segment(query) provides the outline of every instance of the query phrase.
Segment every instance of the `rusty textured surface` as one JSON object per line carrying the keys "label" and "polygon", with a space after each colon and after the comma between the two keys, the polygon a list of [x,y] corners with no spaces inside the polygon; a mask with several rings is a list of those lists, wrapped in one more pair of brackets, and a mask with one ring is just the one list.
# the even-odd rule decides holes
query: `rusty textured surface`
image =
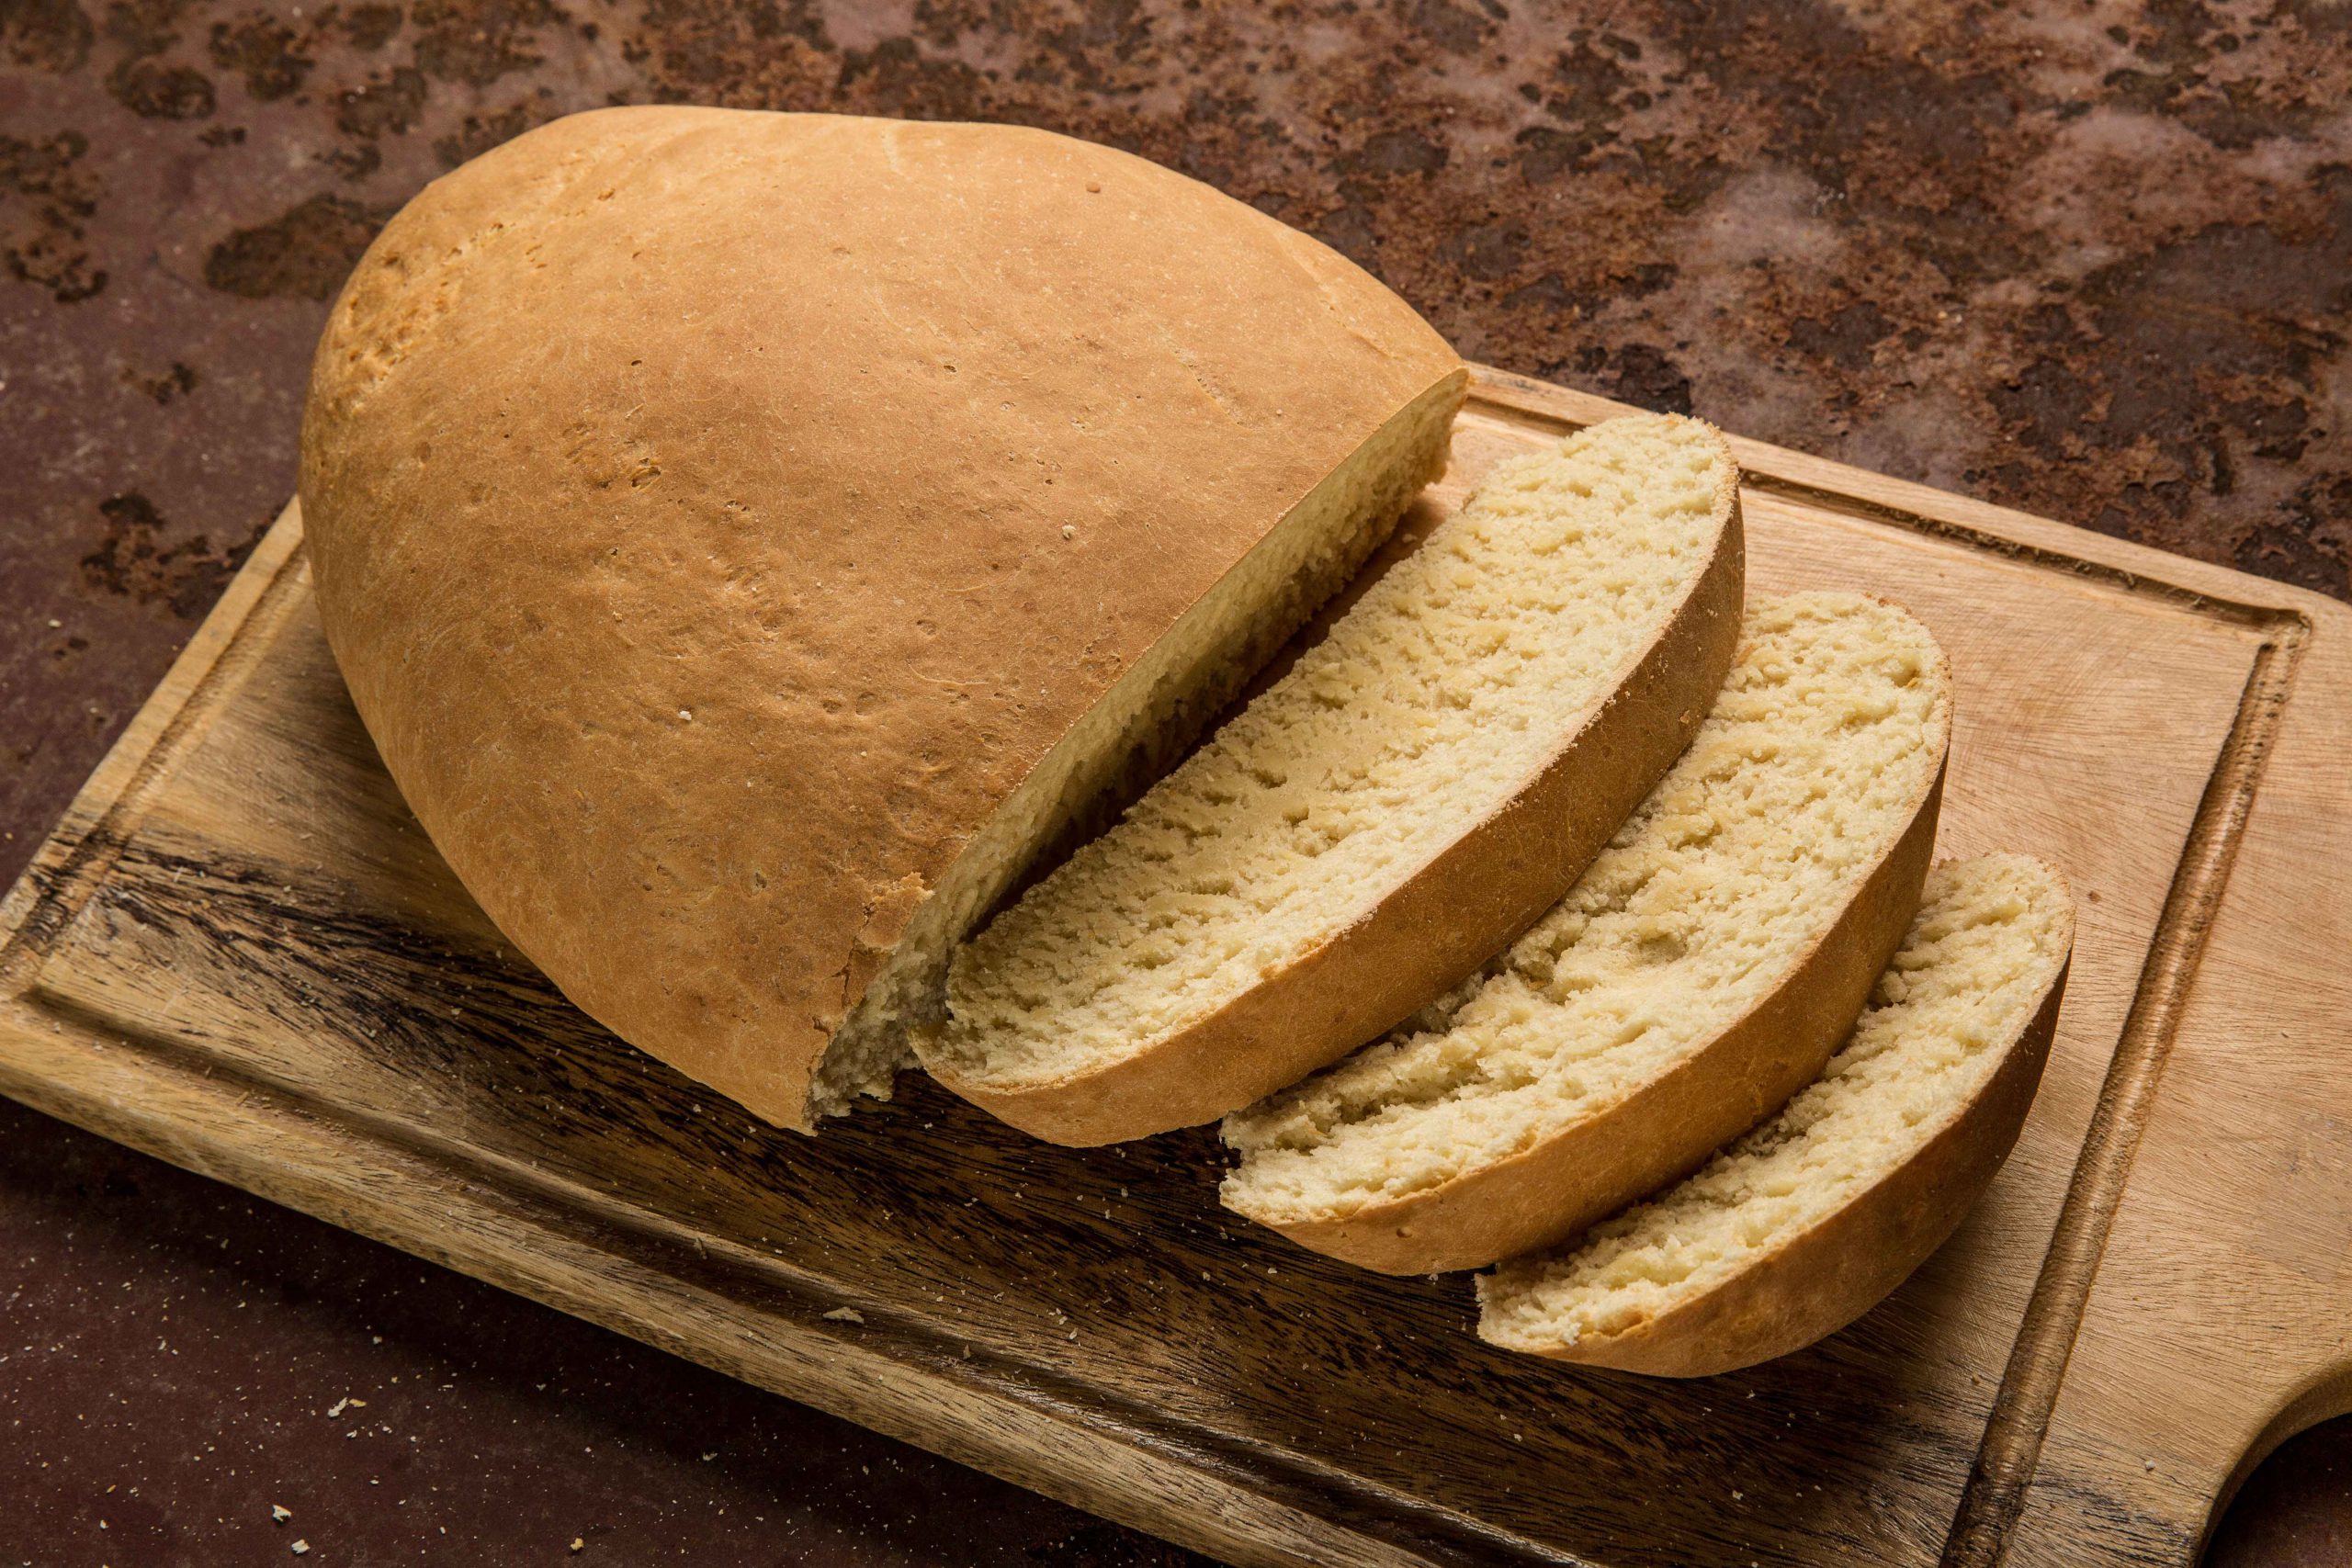
{"label": "rusty textured surface", "polygon": [[[1206,0],[919,0],[875,6],[788,0],[377,0],[272,7],[175,0],[0,0],[0,881],[12,876],[288,492],[304,361],[332,291],[383,217],[435,174],[550,116],[608,102],[671,100],[1024,121],[1116,143],[1186,170],[1329,241],[1390,280],[1471,355],[1657,407],[1693,410],[1742,432],[2352,598],[2352,9],[2328,0],[2068,5],[1404,0],[1253,6]],[[545,1556],[602,1516],[623,1540],[689,1547],[700,1561],[1163,1561],[1164,1550],[427,1269],[143,1161],[10,1110],[0,1113],[0,1307],[4,1473],[0,1549],[194,1562],[270,1534],[264,1490],[311,1486],[351,1561],[431,1554],[442,1525],[483,1551]],[[2225,1529],[2214,1562],[2336,1562],[2351,1514],[2340,1433],[2292,1445]],[[463,1363],[458,1389],[402,1409],[433,1513],[384,1502],[307,1412],[366,1382]],[[703,1410],[746,1440],[704,1464],[685,1410]],[[188,1332],[207,1348],[191,1361],[143,1348]],[[95,1529],[154,1531],[143,1556]]]}

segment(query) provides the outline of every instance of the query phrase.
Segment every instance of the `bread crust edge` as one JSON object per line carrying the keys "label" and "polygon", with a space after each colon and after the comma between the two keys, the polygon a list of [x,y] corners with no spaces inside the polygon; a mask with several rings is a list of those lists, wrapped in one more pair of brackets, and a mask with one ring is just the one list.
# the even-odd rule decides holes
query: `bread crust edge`
{"label": "bread crust edge", "polygon": [[1625,676],[1549,761],[1513,796],[1459,837],[1350,926],[1216,1010],[1147,1049],[1094,1070],[1015,1089],[988,1084],[932,1061],[925,1066],[949,1089],[1017,1128],[1055,1144],[1089,1147],[1208,1122],[1295,1082],[1394,1027],[1516,939],[1566,892],[1687,748],[1729,671],[1742,622],[1746,558],[1737,467],[1724,442],[1725,479],[1716,497],[1716,544],[1666,624],[1628,666]]}
{"label": "bread crust edge", "polygon": [[1639,1086],[1623,1100],[1513,1155],[1424,1190],[1365,1207],[1345,1216],[1280,1223],[1236,1209],[1304,1247],[1375,1271],[1399,1275],[1476,1269],[1567,1240],[1600,1220],[1692,1173],[1724,1146],[1769,1118],[1815,1078],[1848,1035],[1914,919],[1933,853],[1949,746],[1903,831],[1822,933],[1769,996],[1664,1074]]}
{"label": "bread crust edge", "polygon": [[[1951,1236],[1990,1184],[2016,1142],[2034,1098],[2052,1043],[2071,965],[2071,953],[2059,964],[2036,1010],[2007,1043],[2000,1066],[1959,1116],[1894,1169],[1845,1205],[1707,1292],[1623,1332],[1545,1348],[1513,1343],[1504,1347],[1568,1362],[1666,1377],[1690,1378],[1732,1371],[1795,1351],[1848,1325],[1886,1297]],[[1482,1313],[1480,1337],[1490,1339]]]}

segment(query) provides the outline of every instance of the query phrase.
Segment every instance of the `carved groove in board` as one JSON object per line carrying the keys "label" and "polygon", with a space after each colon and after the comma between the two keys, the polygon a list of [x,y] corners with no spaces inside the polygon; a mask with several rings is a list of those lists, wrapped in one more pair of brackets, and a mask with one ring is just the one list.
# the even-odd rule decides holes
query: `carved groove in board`
{"label": "carved groove in board", "polygon": [[[32,981],[33,971],[89,897],[102,885],[113,860],[134,832],[147,803],[177,769],[181,751],[266,650],[279,619],[297,604],[308,576],[298,503],[288,502],[158,690],[179,690],[181,669],[198,661],[204,666],[154,735],[146,736],[151,708],[142,707],[66,812],[60,832],[36,854],[18,886],[0,901],[0,996],[13,996]],[[10,926],[9,907],[29,892],[30,901]],[[67,839],[85,809],[100,812],[96,820],[81,824],[79,836]],[[246,581],[256,569],[267,575]],[[249,602],[238,606],[241,587]]]}
{"label": "carved groove in board", "polygon": [[[2126,592],[2154,598],[2226,624],[2268,632],[2284,641],[2296,641],[2311,628],[2308,617],[2295,611],[2222,598],[2143,573],[2002,536],[1986,530],[1781,475],[1742,461],[1741,485],[1825,513],[1860,522],[1897,528],[2078,580],[2099,582]],[[1532,399],[1555,400],[1558,389],[1520,378],[1482,371],[1470,394],[1469,406],[1489,404],[1503,411],[1515,422],[1542,424],[1566,434],[1593,423],[1566,415]],[[1735,454],[1753,448],[1756,444],[1733,435]]]}
{"label": "carved groove in board", "polygon": [[1879,525],[1900,528],[2081,581],[2094,581],[2128,593],[2157,599],[2217,621],[2268,633],[2283,641],[2297,639],[2311,626],[2308,618],[2294,611],[2223,599],[2159,579],[2069,554],[2001,537],[1986,531],[1751,469],[1743,477],[1744,485],[1818,511]]}
{"label": "carved groove in board", "polygon": [[2114,1216],[2121,1201],[2209,932],[2221,906],[2264,767],[2283,714],[2303,637],[2293,628],[2257,649],[2237,715],[2199,806],[2086,1136],[1943,1554],[1942,1568],[1994,1568],[2025,1501]]}
{"label": "carved groove in board", "polygon": [[[529,1205],[533,1223],[623,1263],[643,1265],[649,1247],[671,1259],[662,1273],[703,1284],[731,1302],[787,1306],[796,1330],[872,1351],[884,1329],[894,1346],[890,1359],[1018,1404],[1051,1420],[1135,1450],[1148,1461],[1182,1465],[1274,1503],[1330,1521],[1365,1526],[1379,1540],[1409,1540],[1428,1563],[1465,1568],[1594,1568],[1587,1558],[1545,1551],[1462,1515],[1341,1470],[1306,1463],[1295,1452],[1215,1431],[1122,1395],[1099,1382],[1058,1375],[1050,1364],[1001,1355],[871,1296],[852,1296],[831,1280],[719,1236],[703,1235],[662,1214],[458,1141],[422,1134],[411,1124],[290,1090],[273,1077],[163,1035],[123,1032],[120,1023],[74,1000],[36,990],[29,1008],[156,1064],[156,1067],[284,1117],[343,1129],[438,1173],[447,1189],[506,1206]],[[856,1338],[822,1325],[825,1314],[845,1306],[868,1316]],[[184,1163],[184,1153],[153,1147],[130,1129],[107,1135]],[[398,1231],[379,1237],[412,1252],[419,1249],[412,1232]],[[300,1193],[275,1192],[263,1195],[310,1213]],[[786,1395],[821,1404],[821,1394],[780,1388]],[[700,1357],[694,1345],[664,1347],[692,1360]],[[435,1263],[464,1269],[456,1258],[433,1257]]]}

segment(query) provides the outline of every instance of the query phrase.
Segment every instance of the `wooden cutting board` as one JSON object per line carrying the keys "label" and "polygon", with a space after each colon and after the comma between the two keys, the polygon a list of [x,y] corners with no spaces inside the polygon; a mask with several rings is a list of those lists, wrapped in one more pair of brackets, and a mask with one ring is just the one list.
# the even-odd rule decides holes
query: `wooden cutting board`
{"label": "wooden cutting board", "polygon": [[[1217,1148],[1206,1131],[1087,1152],[1032,1144],[910,1076],[897,1100],[806,1139],[765,1127],[603,1032],[506,948],[409,818],[349,705],[315,618],[297,512],[289,507],[0,910],[0,1090],[70,1121],[991,1472],[1238,1562],[1958,1563],[2185,1564],[2241,1465],[2352,1401],[2352,611],[2316,596],[1746,442],[1751,589],[1855,584],[1901,599],[1943,638],[1960,683],[1941,852],[2023,849],[2063,865],[2085,902],[2074,977],[2044,1087],[2015,1156],[1963,1229],[1889,1302],[1822,1346],[1739,1375],[1677,1384],[1515,1359],[1476,1341],[1468,1279],[1390,1281],[1295,1250],[1216,1208]],[[1500,456],[1620,409],[1598,400],[1487,372],[1461,426],[1442,506]]]}

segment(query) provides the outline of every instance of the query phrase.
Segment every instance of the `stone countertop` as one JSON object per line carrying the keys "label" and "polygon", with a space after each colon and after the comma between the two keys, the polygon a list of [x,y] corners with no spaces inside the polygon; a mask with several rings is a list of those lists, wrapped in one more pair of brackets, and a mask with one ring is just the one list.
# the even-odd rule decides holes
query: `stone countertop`
{"label": "stone countertop", "polygon": [[[1189,172],[1332,243],[1395,285],[1473,358],[2352,598],[2352,9],[2324,0],[2137,6],[1450,0],[1258,6],[1185,0],[812,3],[808,0],[412,0],[263,7],[183,0],[0,0],[0,884],[11,879],[289,493],[304,367],[330,297],[382,219],[435,175],[547,118],[605,103],[670,101],[1023,121],[1121,145]],[[191,1563],[308,1540],[324,1561],[550,1559],[570,1549],[629,1562],[678,1547],[699,1562],[1178,1562],[1182,1554],[49,1122],[0,1106],[0,1254],[19,1263],[0,1306],[0,1404],[13,1461],[0,1483],[0,1555]],[[2294,1443],[2252,1483],[2215,1546],[2214,1562],[2337,1562],[2352,1555],[2352,1437],[2329,1427]]]}

